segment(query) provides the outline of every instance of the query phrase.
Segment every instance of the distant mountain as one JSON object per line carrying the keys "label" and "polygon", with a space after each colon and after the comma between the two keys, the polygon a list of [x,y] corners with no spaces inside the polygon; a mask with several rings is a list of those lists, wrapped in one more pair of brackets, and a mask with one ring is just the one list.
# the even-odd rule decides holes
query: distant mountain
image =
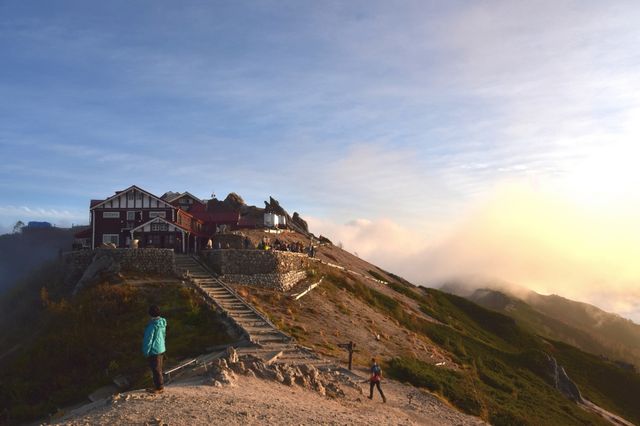
{"label": "distant mountain", "polygon": [[0,294],[14,285],[18,280],[24,277],[31,271],[46,261],[54,259],[61,250],[70,250],[74,233],[78,232],[79,228],[25,228],[19,233],[0,235],[0,280]]}
{"label": "distant mountain", "polygon": [[522,326],[544,337],[565,342],[588,352],[605,357],[617,362],[623,367],[630,367],[629,363],[640,371],[640,325],[614,314],[606,312],[590,304],[575,301],[555,295],[546,296],[517,287],[514,292],[506,285],[497,284],[494,288],[483,288],[470,291],[463,285],[457,283],[444,285],[441,290],[462,296],[482,306],[511,316]]}

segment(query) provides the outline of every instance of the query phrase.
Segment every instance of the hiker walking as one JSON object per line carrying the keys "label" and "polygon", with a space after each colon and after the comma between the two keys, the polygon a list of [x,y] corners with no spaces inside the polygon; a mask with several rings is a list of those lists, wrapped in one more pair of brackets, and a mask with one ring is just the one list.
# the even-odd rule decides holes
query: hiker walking
{"label": "hiker walking", "polygon": [[152,374],[154,387],[146,390],[151,393],[161,393],[164,389],[163,374],[162,370],[163,364],[163,359],[165,351],[166,319],[160,316],[160,310],[158,306],[152,305],[149,309],[148,313],[152,317],[145,329],[144,334],[142,348],[143,355],[147,358]]}
{"label": "hiker walking", "polygon": [[383,403],[386,403],[386,398],[382,390],[380,385],[381,377],[381,368],[377,363],[375,358],[371,359],[372,364],[370,370],[371,374],[370,381],[370,394],[368,398],[371,399],[373,398],[374,385],[377,388],[383,400]]}

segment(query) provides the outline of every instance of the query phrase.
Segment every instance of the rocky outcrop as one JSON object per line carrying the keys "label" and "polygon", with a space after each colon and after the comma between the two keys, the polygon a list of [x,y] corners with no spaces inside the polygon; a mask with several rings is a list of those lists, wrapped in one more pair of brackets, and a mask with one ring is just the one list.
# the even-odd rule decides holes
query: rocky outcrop
{"label": "rocky outcrop", "polygon": [[236,375],[244,375],[277,382],[290,386],[297,386],[317,392],[322,395],[337,398],[346,396],[341,386],[348,386],[356,389],[359,393],[363,394],[362,388],[349,377],[342,374],[337,371],[321,371],[311,364],[293,365],[285,363],[275,363],[267,364],[262,359],[250,354],[239,356],[234,348],[230,348],[225,357],[218,359],[211,368],[209,382],[212,386],[219,387],[227,385],[235,385]]}
{"label": "rocky outcrop", "polygon": [[584,401],[577,385],[570,379],[562,366],[558,364],[557,360],[552,356],[547,354],[548,370],[548,377],[555,388],[571,400],[575,402],[583,403]]}
{"label": "rocky outcrop", "polygon": [[294,216],[292,218],[285,209],[280,205],[279,201],[270,196],[269,201],[264,202],[265,206],[264,213],[273,213],[278,215],[285,216],[287,221],[287,227],[297,232],[306,236],[312,236],[309,231],[307,222],[303,220],[297,212],[294,212]]}
{"label": "rocky outcrop", "polygon": [[230,192],[224,200],[223,203],[228,209],[235,211],[240,211],[246,204],[242,197],[234,192]]}
{"label": "rocky outcrop", "polygon": [[291,218],[284,208],[280,205],[279,201],[270,196],[268,202],[266,201],[264,202],[265,206],[264,212],[267,213],[273,213],[278,215],[282,215],[287,217],[287,219],[291,219]]}
{"label": "rocky outcrop", "polygon": [[84,288],[98,283],[99,282],[119,282],[122,280],[120,276],[121,266],[119,262],[110,254],[110,250],[100,250],[96,252],[91,263],[86,269],[73,290],[73,295],[75,295]]}
{"label": "rocky outcrop", "polygon": [[305,220],[301,218],[298,212],[294,212],[291,222],[294,225],[300,228],[304,233],[308,233],[309,232],[308,228],[308,224]]}
{"label": "rocky outcrop", "polygon": [[321,234],[318,238],[318,239],[321,243],[329,245],[333,245],[332,241],[328,238],[322,235]]}

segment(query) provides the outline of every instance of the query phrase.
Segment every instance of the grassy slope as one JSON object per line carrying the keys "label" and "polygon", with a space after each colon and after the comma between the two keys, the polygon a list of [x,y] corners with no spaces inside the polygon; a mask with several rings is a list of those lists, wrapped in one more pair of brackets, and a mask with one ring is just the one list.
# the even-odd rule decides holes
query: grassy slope
{"label": "grassy slope", "polygon": [[[25,288],[4,299],[3,306],[20,301],[14,297],[31,296],[18,306],[29,307],[28,322],[18,330],[25,336],[36,336],[22,341],[22,348],[0,361],[0,412],[4,411],[3,420],[13,422],[29,421],[53,412],[58,408],[81,401],[95,389],[109,383],[116,375],[124,374],[135,387],[145,386],[149,381],[145,361],[140,352],[142,333],[149,318],[146,312],[151,303],[157,303],[168,321],[167,336],[167,365],[175,364],[181,358],[201,354],[210,346],[229,341],[214,313],[190,290],[181,286],[173,279],[159,280],[142,285],[101,285],[88,289],[77,297],[71,300],[65,298],[38,300],[37,305],[33,305],[35,288]],[[41,276],[31,279],[32,286],[39,281],[48,284],[54,294],[61,293],[60,285],[55,276],[47,278]]]}
{"label": "grassy slope", "polygon": [[520,325],[539,335],[570,344],[590,353],[601,355],[613,360],[620,360],[634,365],[640,371],[640,326],[631,321],[603,311],[591,305],[566,299],[558,296],[545,296],[532,293],[525,300],[496,290],[481,289],[468,296],[470,300],[485,307],[508,315],[517,320]]}
{"label": "grassy slope", "polygon": [[[335,316],[335,336],[349,335],[354,332],[338,324],[342,316],[360,317],[366,315],[352,302],[354,298],[397,323],[402,329],[410,331],[449,353],[456,365],[450,369],[435,366],[434,362],[396,346],[391,337],[387,344],[396,350],[395,356],[388,356],[387,372],[399,379],[428,388],[442,395],[463,411],[481,416],[495,424],[606,424],[602,419],[581,409],[553,388],[547,375],[546,353],[552,353],[571,375],[576,371],[575,379],[585,395],[606,409],[618,413],[635,422],[640,421],[640,408],[618,392],[611,392],[610,387],[623,386],[627,395],[637,395],[640,390],[640,378],[612,364],[562,344],[546,341],[518,326],[512,318],[481,307],[465,299],[434,290],[417,288],[383,271],[392,280],[387,288],[335,270],[320,270],[326,277],[319,294],[310,294],[308,301],[294,303],[280,296],[276,302],[268,292],[249,290],[256,303],[280,325],[296,335],[298,339],[326,353],[334,339],[314,340],[314,334],[328,335],[315,327],[320,318],[306,311],[316,311],[324,298],[331,299],[335,305],[335,312],[317,311],[323,316]],[[428,321],[406,303],[407,298],[412,299],[421,311],[440,322]],[[603,381],[606,375],[620,381],[610,384]],[[370,275],[379,280],[380,274],[371,268]],[[341,351],[328,351],[340,356]]]}

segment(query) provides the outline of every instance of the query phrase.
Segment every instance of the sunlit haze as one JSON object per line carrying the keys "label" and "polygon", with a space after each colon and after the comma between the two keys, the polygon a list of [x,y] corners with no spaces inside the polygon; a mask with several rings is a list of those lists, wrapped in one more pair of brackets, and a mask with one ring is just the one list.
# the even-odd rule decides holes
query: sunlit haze
{"label": "sunlit haze", "polygon": [[89,201],[135,184],[157,194],[185,190],[204,198],[236,191],[253,205],[274,195],[289,212],[298,211],[316,234],[323,234],[358,255],[419,284],[437,286],[450,279],[500,280],[590,303],[640,322],[640,124],[640,3],[636,1],[334,2],[119,2],[38,1],[0,1],[0,192],[0,231],[9,232],[16,220],[47,220],[62,226],[88,222]]}

